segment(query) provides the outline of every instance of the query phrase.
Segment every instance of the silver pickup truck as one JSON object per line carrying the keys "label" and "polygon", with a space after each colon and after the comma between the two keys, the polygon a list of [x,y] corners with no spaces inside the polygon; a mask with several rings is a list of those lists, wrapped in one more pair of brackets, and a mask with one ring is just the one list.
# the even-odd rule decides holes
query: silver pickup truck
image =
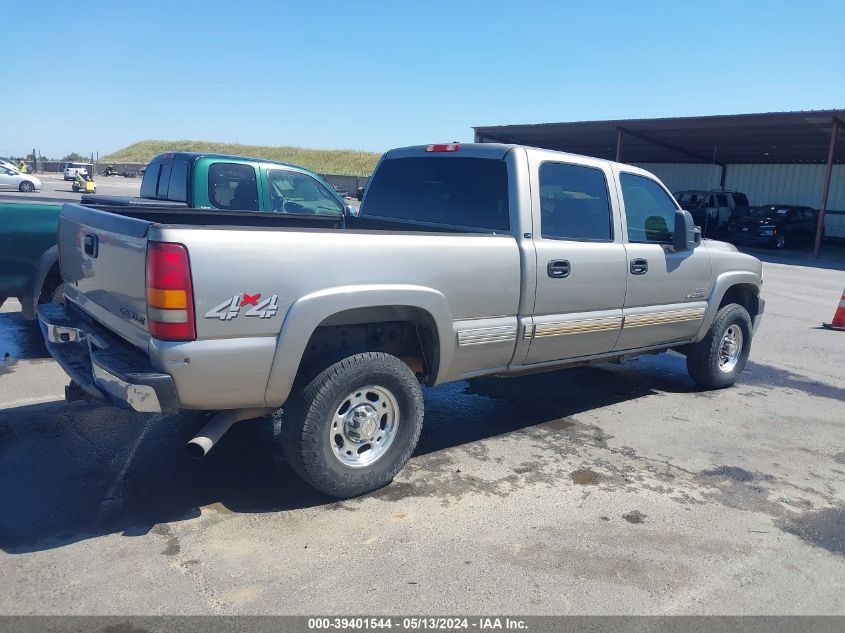
{"label": "silver pickup truck", "polygon": [[197,409],[210,417],[188,447],[198,455],[206,454],[234,422],[259,417],[283,406],[282,429],[286,454],[295,471],[317,489],[339,498],[361,494],[388,484],[412,454],[421,430],[424,408],[421,387],[488,374],[519,374],[674,350],[686,355],[690,377],[704,389],[732,386],[741,373],[763,311],[761,262],[727,244],[702,239],[690,216],[653,174],[633,166],[536,148],[494,144],[446,144],[404,148],[386,152],[375,171],[358,214],[353,216],[318,177],[292,179],[279,165],[219,170],[229,198],[258,197],[267,213],[206,209],[116,207],[111,210],[66,203],[60,217],[59,246],[66,304],[39,306],[39,316],[49,351],[71,377],[67,399],[93,398],[153,414]]}

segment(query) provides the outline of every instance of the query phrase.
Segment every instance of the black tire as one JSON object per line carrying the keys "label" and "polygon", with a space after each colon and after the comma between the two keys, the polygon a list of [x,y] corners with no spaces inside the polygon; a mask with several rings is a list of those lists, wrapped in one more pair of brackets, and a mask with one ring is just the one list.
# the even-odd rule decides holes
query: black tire
{"label": "black tire", "polygon": [[[412,454],[420,435],[424,413],[423,398],[419,383],[410,368],[395,356],[379,352],[366,352],[347,357],[333,364],[321,372],[290,398],[284,408],[282,424],[282,437],[285,453],[294,471],[311,486],[328,495],[339,498],[349,498],[376,490],[390,483]],[[383,453],[370,464],[356,467],[343,463],[331,444],[336,441],[334,418],[346,405],[347,398],[363,387],[371,385],[383,389],[393,396],[398,407],[398,419],[394,437]]]}
{"label": "black tire", "polygon": [[22,181],[19,186],[19,191],[21,192],[30,193],[34,191],[34,184],[28,181]]}
{"label": "black tire", "polygon": [[787,243],[787,237],[784,233],[775,238],[774,243],[774,248],[778,250],[785,250]]}
{"label": "black tire", "polygon": [[[690,377],[701,387],[707,389],[720,389],[729,387],[736,383],[744,368],[750,351],[752,328],[751,318],[745,308],[737,304],[728,304],[720,309],[705,337],[699,342],[687,346],[687,367]],[[737,326],[743,337],[735,364],[728,370],[720,368],[720,355],[725,334],[733,326]]]}
{"label": "black tire", "polygon": [[44,286],[39,297],[39,304],[53,303],[58,304],[64,304],[65,299],[64,292],[64,284],[60,282]]}

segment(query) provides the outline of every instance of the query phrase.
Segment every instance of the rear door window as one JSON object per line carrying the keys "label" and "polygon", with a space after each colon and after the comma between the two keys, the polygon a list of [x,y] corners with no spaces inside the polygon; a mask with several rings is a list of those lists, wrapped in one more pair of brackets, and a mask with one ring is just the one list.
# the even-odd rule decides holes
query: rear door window
{"label": "rear door window", "polygon": [[672,241],[674,230],[676,206],[672,199],[660,185],[650,178],[628,173],[620,173],[620,181],[625,209],[628,237],[629,242],[650,242],[663,243]]}
{"label": "rear door window", "polygon": [[268,172],[268,181],[272,211],[278,213],[329,215],[337,216],[343,214],[343,205],[322,185],[315,178],[303,173],[279,169],[273,169]]}
{"label": "rear door window", "polygon": [[541,233],[543,238],[591,241],[612,241],[611,211],[605,176],[599,168],[551,162],[544,162],[540,167],[539,176],[541,203]]}
{"label": "rear door window", "polygon": [[378,217],[504,232],[509,230],[508,181],[507,164],[501,159],[442,156],[438,157],[414,157],[383,160],[368,184],[366,200],[361,211],[363,217]]}
{"label": "rear door window", "polygon": [[208,184],[208,191],[209,199],[212,205],[220,209],[229,210],[258,211],[258,195],[255,169],[249,165],[219,162],[221,163],[214,163],[209,167]]}

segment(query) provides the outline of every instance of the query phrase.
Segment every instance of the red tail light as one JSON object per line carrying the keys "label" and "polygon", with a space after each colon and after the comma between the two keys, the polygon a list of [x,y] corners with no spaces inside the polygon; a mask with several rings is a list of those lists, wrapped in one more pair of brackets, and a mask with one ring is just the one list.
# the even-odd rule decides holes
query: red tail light
{"label": "red tail light", "polygon": [[187,250],[183,244],[160,242],[149,242],[146,260],[146,293],[148,329],[153,336],[162,340],[181,341],[196,340],[196,335],[190,264]]}

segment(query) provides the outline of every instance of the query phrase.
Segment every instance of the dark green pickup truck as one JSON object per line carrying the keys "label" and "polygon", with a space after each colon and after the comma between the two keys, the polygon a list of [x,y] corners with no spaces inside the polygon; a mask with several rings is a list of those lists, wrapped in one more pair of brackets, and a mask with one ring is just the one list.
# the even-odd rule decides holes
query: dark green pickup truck
{"label": "dark green pickup truck", "polygon": [[[103,208],[132,206],[206,209],[230,212],[313,213],[318,209],[343,211],[346,203],[330,186],[313,173],[293,165],[260,159],[221,155],[179,152],[162,154],[154,158],[146,168],[138,198],[83,195],[85,205]],[[61,299],[61,275],[59,270],[56,234],[61,203],[14,203],[2,202],[0,206],[0,306],[7,297],[16,297],[21,301],[23,318],[34,319],[37,304]]]}

